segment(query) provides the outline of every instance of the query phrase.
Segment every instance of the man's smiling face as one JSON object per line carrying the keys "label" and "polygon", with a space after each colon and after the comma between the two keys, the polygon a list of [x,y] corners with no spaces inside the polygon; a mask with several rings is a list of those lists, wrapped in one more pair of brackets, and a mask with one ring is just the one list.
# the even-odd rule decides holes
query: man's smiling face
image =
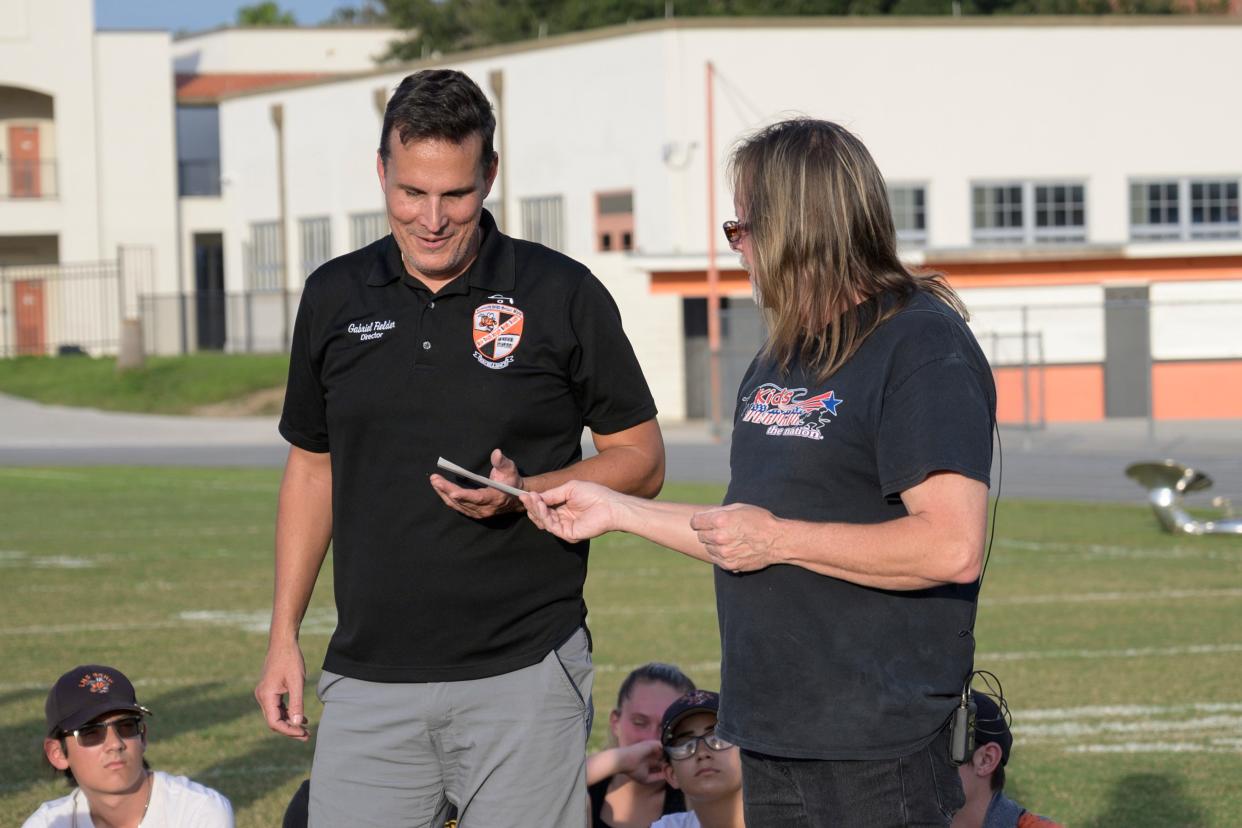
{"label": "man's smiling face", "polygon": [[484,201],[489,193],[497,172],[497,161],[494,156],[485,168],[481,165],[482,137],[476,133],[457,143],[441,139],[419,139],[403,144],[395,129],[388,137],[389,159],[377,161],[379,178],[384,192],[389,222],[408,272],[434,291],[456,278],[470,266],[478,252],[480,240],[478,230]]}

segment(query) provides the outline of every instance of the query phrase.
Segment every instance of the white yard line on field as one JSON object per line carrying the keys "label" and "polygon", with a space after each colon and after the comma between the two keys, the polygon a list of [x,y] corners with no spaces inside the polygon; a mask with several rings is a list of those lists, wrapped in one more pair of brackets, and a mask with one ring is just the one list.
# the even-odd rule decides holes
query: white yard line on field
{"label": "white yard line on field", "polygon": [[985,606],[998,605],[1009,605],[1114,602],[1162,600],[1180,600],[1226,598],[1242,598],[1242,588],[1208,588],[1204,589],[1169,589],[1145,591],[1122,591],[1021,595],[1008,596],[995,598],[981,597],[980,604]]}
{"label": "white yard line on field", "polygon": [[992,661],[1016,661],[1050,659],[1128,658],[1169,657],[1196,655],[1216,655],[1242,652],[1242,643],[1226,643],[1224,644],[1213,644],[1107,649],[1062,649],[1038,651],[994,652],[984,651],[976,654],[976,662],[986,663]]}
{"label": "white yard line on field", "polygon": [[1084,559],[1152,559],[1156,560],[1179,559],[1212,559],[1235,560],[1242,558],[1242,551],[1201,546],[1164,548],[1138,547],[1051,541],[1045,542],[998,538],[993,543],[998,547],[1026,551],[1058,553],[1058,557],[1076,557]]}
{"label": "white yard line on field", "polygon": [[1093,705],[1069,708],[1014,710],[1012,727],[1016,743],[1023,745],[1059,745],[1065,752],[1091,754],[1175,753],[1242,753],[1242,702],[1201,702],[1164,705]]}
{"label": "white yard line on field", "polygon": [[1218,744],[1214,741],[1208,744],[1189,742],[1129,742],[1110,744],[1087,744],[1070,746],[1065,749],[1067,753],[1106,754],[1167,753],[1219,753],[1223,754],[1242,753],[1242,745]]}

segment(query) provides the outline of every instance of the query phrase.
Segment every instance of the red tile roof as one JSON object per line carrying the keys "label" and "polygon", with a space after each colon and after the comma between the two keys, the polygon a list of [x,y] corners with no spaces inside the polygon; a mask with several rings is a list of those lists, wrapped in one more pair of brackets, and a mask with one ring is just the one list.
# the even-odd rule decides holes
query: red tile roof
{"label": "red tile roof", "polygon": [[253,91],[271,87],[277,87],[306,80],[327,77],[329,73],[307,73],[234,73],[176,74],[176,95],[178,102],[207,101],[214,101],[227,94],[245,91]]}

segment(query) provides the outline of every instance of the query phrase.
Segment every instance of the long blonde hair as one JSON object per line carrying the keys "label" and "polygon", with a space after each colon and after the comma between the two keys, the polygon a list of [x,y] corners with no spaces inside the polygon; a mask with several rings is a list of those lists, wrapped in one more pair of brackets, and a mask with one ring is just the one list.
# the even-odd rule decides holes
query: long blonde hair
{"label": "long blonde hair", "polygon": [[[736,199],[748,225],[751,248],[748,265],[769,324],[769,335],[763,351],[785,372],[796,355],[820,382],[840,368],[878,327],[900,310],[917,290],[927,290],[967,319],[965,306],[939,273],[913,273],[900,262],[885,182],[869,152],[857,137],[833,122],[798,117],[768,126],[740,143],[730,158],[729,173]],[[897,301],[878,302],[886,294]]]}

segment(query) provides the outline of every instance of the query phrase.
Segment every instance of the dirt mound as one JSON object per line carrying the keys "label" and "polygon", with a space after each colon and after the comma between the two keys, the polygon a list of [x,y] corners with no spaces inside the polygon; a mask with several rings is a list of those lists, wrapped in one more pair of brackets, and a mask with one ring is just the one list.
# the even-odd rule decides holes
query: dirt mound
{"label": "dirt mound", "polygon": [[285,390],[284,386],[260,390],[232,400],[196,407],[191,413],[198,416],[236,417],[243,416],[275,416],[281,413]]}

